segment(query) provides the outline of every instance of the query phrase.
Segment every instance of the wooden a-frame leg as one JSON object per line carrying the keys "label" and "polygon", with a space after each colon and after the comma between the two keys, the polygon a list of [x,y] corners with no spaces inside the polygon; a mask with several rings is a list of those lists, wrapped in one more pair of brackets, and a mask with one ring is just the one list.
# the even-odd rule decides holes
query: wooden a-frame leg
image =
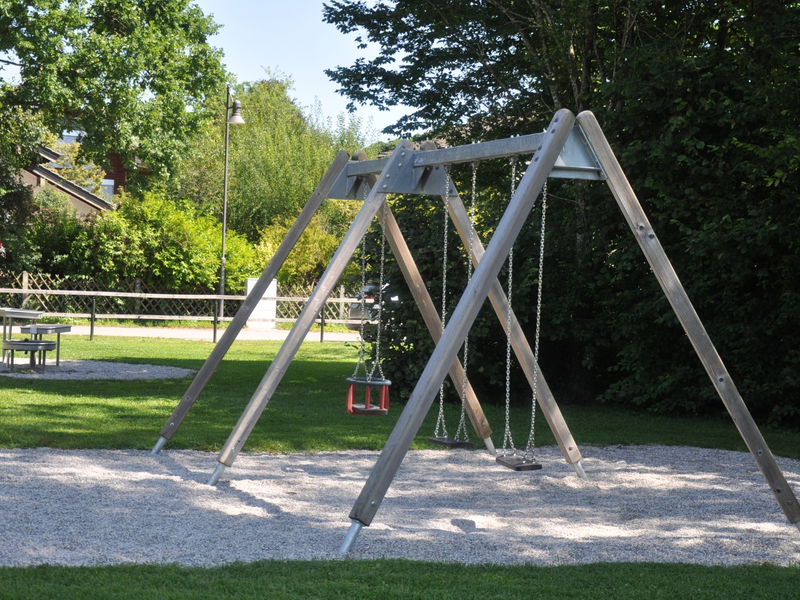
{"label": "wooden a-frame leg", "polygon": [[[396,261],[408,284],[411,292],[434,342],[438,342],[442,334],[442,327],[441,320],[396,220],[392,212],[387,208],[385,228],[386,235]],[[449,371],[451,379],[459,391],[466,382],[465,409],[478,436],[487,443],[487,448],[491,443],[490,452],[494,450],[490,437],[492,432],[478,399],[469,381],[463,382],[466,376],[462,364],[456,358],[451,364]]]}
{"label": "wooden a-frame leg", "polygon": [[265,293],[269,285],[276,276],[289,254],[325,198],[339,175],[348,162],[348,154],[343,151],[337,155],[318,186],[283,240],[228,327],[195,377],[176,408],[160,432],[160,437],[150,454],[157,454],[175,434],[197,399]]}
{"label": "wooden a-frame leg", "polygon": [[607,182],[617,202],[647,259],[663,291],[685,331],[712,382],[789,522],[797,524],[800,530],[800,507],[794,494],[735,386],[651,226],[636,196],[593,114],[587,110],[576,117],[607,178]]}
{"label": "wooden a-frame leg", "polygon": [[535,201],[556,161],[574,124],[574,117],[569,110],[563,109],[556,113],[542,141],[500,222],[482,260],[475,271],[451,318],[450,323],[439,341],[349,516],[354,522],[340,549],[341,554],[348,552],[362,526],[370,524],[380,505],[434,399],[436,392],[444,379],[496,278]]}
{"label": "wooden a-frame leg", "polygon": [[[533,376],[536,371],[537,400],[567,463],[573,465],[579,477],[586,480],[586,475],[580,463],[582,456],[550,389],[540,369],[536,368],[536,364],[534,354],[520,326],[515,314],[512,309],[511,314],[511,344],[532,389],[534,382]],[[474,231],[467,211],[458,194],[449,196],[450,214],[465,247],[469,247],[469,241],[471,236],[473,252],[472,258],[474,265],[478,266],[485,251],[478,235]],[[499,281],[495,278],[489,292],[489,299],[504,330],[508,333],[507,326],[508,304],[507,297]]]}
{"label": "wooden a-frame leg", "polygon": [[387,162],[381,175],[369,194],[362,207],[296,321],[218,456],[218,465],[208,483],[214,485],[226,467],[232,465],[242,448],[314,322],[322,306],[346,267],[361,240],[366,233],[375,216],[380,210],[386,199],[386,193],[381,191],[386,180],[412,147],[409,141],[401,141]]}

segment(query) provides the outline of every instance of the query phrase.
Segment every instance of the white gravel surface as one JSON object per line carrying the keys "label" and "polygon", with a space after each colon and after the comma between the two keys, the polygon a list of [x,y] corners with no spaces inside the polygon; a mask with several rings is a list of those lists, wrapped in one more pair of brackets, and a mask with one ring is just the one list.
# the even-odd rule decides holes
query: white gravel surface
{"label": "white gravel surface", "polygon": [[28,379],[106,379],[119,380],[142,379],[162,379],[181,378],[194,373],[194,370],[160,365],[134,364],[106,361],[84,360],[61,360],[57,367],[54,360],[47,363],[43,370],[32,371],[28,365],[15,361],[15,368],[12,372],[6,363],[0,363],[0,376]]}
{"label": "white gravel surface", "polygon": [[[363,529],[350,556],[354,558],[398,557],[431,561],[482,563],[576,564],[603,561],[649,561],[728,565],[768,562],[783,565],[800,565],[800,531],[787,523],[749,453],[656,446],[631,447],[583,447],[584,465],[591,482],[579,481],[554,446],[539,450],[543,471],[518,473],[497,466],[485,451],[410,451],[371,527]],[[215,488],[204,485],[217,463],[215,453],[167,450],[152,458],[147,451],[97,450],[0,450],[0,565],[150,563],[209,565],[264,559],[333,559],[348,529],[348,514],[378,456],[374,452],[359,451],[298,455],[242,454]],[[777,459],[794,489],[800,492],[800,460]]]}

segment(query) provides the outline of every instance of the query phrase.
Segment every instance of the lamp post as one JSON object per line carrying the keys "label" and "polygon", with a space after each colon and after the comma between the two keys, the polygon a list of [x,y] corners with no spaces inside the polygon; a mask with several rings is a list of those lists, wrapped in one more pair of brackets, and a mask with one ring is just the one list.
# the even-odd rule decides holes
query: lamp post
{"label": "lamp post", "polygon": [[[225,292],[226,246],[227,214],[228,180],[229,135],[230,124],[244,124],[245,122],[241,115],[241,103],[237,100],[232,100],[230,86],[227,86],[226,95],[226,106],[224,175],[223,216],[222,245],[220,285],[219,295],[223,297]],[[224,317],[224,299],[220,297],[219,312],[219,318],[221,322]]]}

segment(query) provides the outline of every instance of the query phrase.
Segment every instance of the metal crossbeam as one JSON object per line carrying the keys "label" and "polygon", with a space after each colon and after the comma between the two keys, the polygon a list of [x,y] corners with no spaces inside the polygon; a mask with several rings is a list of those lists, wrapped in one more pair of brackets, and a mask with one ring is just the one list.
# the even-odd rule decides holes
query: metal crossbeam
{"label": "metal crossbeam", "polygon": [[[386,193],[397,193],[421,195],[446,195],[447,180],[445,167],[452,165],[506,157],[533,155],[541,148],[544,133],[523,136],[427,151],[410,150],[388,175],[380,191]],[[571,132],[554,166],[548,176],[558,178],[604,180],[606,176],[579,127],[575,127]],[[382,173],[387,164],[387,158],[367,161],[349,162],[328,194],[328,198],[357,199],[363,197],[362,185],[367,185],[365,177]]]}

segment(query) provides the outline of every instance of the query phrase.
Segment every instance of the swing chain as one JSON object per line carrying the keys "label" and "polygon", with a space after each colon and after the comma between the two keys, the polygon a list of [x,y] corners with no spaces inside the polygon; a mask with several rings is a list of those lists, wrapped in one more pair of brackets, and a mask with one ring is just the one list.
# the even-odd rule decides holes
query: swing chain
{"label": "swing chain", "polygon": [[[474,247],[475,223],[476,185],[478,162],[473,162],[471,165],[472,172],[471,191],[470,214],[470,231],[468,244],[467,267],[467,285],[471,282],[473,271],[473,266],[472,259]],[[464,341],[463,358],[462,367],[463,373],[461,391],[461,411],[459,424],[455,438],[457,442],[460,438],[462,431],[466,442],[469,442],[468,430],[466,424],[466,399],[469,335],[468,333]]]}
{"label": "swing chain", "polygon": [[376,337],[375,358],[372,367],[368,376],[368,382],[373,378],[376,366],[377,366],[380,375],[380,379],[386,379],[383,372],[380,354],[381,347],[382,325],[383,320],[382,318],[383,298],[385,273],[384,269],[385,265],[385,252],[386,240],[385,229],[387,213],[387,204],[385,199],[382,205],[381,222],[381,246],[379,283],[378,298],[377,324]]}
{"label": "swing chain", "polygon": [[[361,313],[359,329],[360,340],[359,357],[352,378],[358,378],[359,369],[363,366],[366,381],[370,382],[374,376],[376,367],[378,368],[381,379],[385,379],[380,358],[382,327],[382,315],[386,240],[385,229],[387,208],[385,200],[382,206],[381,229],[381,245],[379,285],[378,296],[377,322],[375,357],[371,369],[367,370],[365,355],[365,345],[364,334],[367,311],[366,304],[366,234],[361,240],[361,290],[360,307]],[[367,186],[363,185],[363,198],[366,203],[367,197]]]}
{"label": "swing chain", "polygon": [[538,276],[537,307],[535,333],[533,385],[532,400],[531,426],[528,443],[526,447],[525,460],[534,461],[535,445],[535,422],[537,398],[538,369],[541,313],[542,302],[543,265],[545,242],[545,227],[547,204],[547,181],[545,181],[542,193],[542,213],[540,239],[540,249],[538,269]]}
{"label": "swing chain", "polygon": [[[359,357],[352,377],[357,379],[359,369],[363,364],[365,376],[369,378],[366,369],[366,364],[364,358],[365,350],[364,331],[365,325],[366,303],[365,291],[366,285],[366,236],[362,237],[361,252],[361,272],[360,323],[359,330],[360,342]],[[363,199],[366,203],[367,195],[367,186],[365,181],[362,185],[363,189]]]}
{"label": "swing chain", "polygon": [[[506,328],[507,335],[506,356],[505,387],[505,426],[502,451],[504,457],[509,446],[512,454],[516,454],[516,450],[510,428],[510,378],[511,356],[511,338],[512,294],[513,272],[513,244],[509,252],[508,263],[508,278],[507,301]],[[511,198],[513,198],[515,191],[517,158],[512,156],[510,160],[511,170]]]}
{"label": "swing chain", "polygon": [[[450,165],[444,167],[446,175],[446,189],[444,211],[443,239],[442,270],[442,302],[441,317],[442,335],[445,331],[447,312],[446,306],[447,288],[447,263],[448,241],[449,216],[450,178]],[[448,438],[444,413],[444,382],[441,383],[439,393],[439,410],[434,437]]]}

